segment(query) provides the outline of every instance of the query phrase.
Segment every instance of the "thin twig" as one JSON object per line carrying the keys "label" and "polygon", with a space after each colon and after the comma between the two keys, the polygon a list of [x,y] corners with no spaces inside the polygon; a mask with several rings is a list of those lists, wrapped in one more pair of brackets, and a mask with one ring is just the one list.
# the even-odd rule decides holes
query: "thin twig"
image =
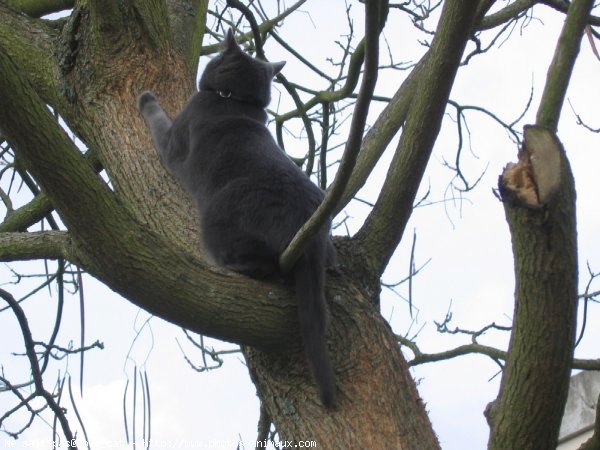
{"label": "thin twig", "polygon": [[323,225],[330,217],[340,200],[352,173],[361,145],[368,112],[378,75],[378,40],[383,25],[382,15],[383,9],[387,7],[387,1],[371,1],[366,4],[365,61],[365,69],[359,95],[355,107],[348,139],[342,160],[333,183],[326,195],[324,200],[313,215],[299,231],[280,257],[280,266],[284,272],[289,272],[299,257],[306,243]]}
{"label": "thin twig", "polygon": [[88,437],[87,432],[82,419],[75,402],[72,389],[71,380],[71,376],[69,376],[68,381],[68,389],[69,395],[75,414],[83,432],[87,448],[91,450],[90,442]]}
{"label": "thin twig", "polygon": [[0,296],[9,304],[15,315],[21,329],[30,366],[35,388],[35,395],[43,397],[50,408],[58,419],[60,423],[69,448],[77,448],[74,437],[67,420],[65,412],[56,401],[51,393],[44,388],[42,375],[35,351],[34,343],[32,335],[25,313],[19,304],[10,293],[0,288]]}

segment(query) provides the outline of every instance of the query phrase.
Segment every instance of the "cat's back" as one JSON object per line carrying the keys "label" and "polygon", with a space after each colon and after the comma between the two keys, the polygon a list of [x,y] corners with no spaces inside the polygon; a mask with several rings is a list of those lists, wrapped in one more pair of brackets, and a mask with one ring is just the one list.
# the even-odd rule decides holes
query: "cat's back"
{"label": "cat's back", "polygon": [[271,133],[266,126],[266,112],[251,105],[247,105],[221,98],[215,92],[199,92],[193,96],[177,119],[189,136],[189,144],[191,152],[197,157],[206,156],[213,160],[225,158],[236,160],[247,163],[256,158],[257,161],[274,159],[286,164],[285,160],[289,160],[274,140]]}
{"label": "cat's back", "polygon": [[[272,138],[266,126],[266,113],[250,105],[246,105],[220,98],[215,92],[198,92],[190,100],[176,120],[185,133],[189,134],[191,147],[203,146],[208,149],[214,146],[220,146],[231,147],[231,141],[247,142],[250,144],[257,141],[261,141],[265,143],[271,143]],[[212,156],[216,156],[211,148]],[[193,150],[204,150],[201,148]]]}
{"label": "cat's back", "polygon": [[174,135],[187,136],[181,144],[186,146],[186,156],[180,167],[179,176],[190,190],[205,197],[214,195],[216,191],[235,180],[239,179],[252,180],[252,184],[258,190],[276,192],[279,197],[290,201],[305,197],[311,205],[321,202],[322,193],[278,145],[266,125],[267,114],[265,110],[252,105],[221,97],[215,92],[200,91],[191,98],[173,123],[178,130]]}

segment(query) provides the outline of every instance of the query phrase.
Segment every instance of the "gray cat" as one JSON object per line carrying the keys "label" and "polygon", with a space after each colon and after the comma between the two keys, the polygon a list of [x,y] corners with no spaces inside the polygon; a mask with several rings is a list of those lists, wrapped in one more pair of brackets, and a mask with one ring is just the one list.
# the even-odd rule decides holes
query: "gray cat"
{"label": "gray cat", "polygon": [[[222,52],[208,63],[199,83],[199,92],[193,95],[172,123],[151,92],[143,92],[138,99],[138,108],[150,128],[154,144],[163,164],[194,197],[200,216],[205,250],[216,264],[255,278],[265,278],[281,275],[277,260],[295,234],[323,201],[323,193],[281,150],[266,127],[267,116],[265,109],[269,103],[272,78],[284,67],[285,62],[271,63],[246,55],[236,43],[232,30],[227,35]],[[330,222],[310,240],[292,271],[295,282],[302,339],[322,403],[329,408],[334,408],[336,393],[334,376],[325,340],[328,315],[324,292],[325,266],[333,261],[335,252],[329,236]]]}

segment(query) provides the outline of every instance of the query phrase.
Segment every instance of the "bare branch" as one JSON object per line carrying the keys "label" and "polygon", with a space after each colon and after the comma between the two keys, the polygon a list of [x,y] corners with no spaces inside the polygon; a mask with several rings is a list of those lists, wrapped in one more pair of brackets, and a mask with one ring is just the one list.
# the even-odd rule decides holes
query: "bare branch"
{"label": "bare branch", "polygon": [[[316,150],[316,142],[311,122],[307,113],[308,110],[306,106],[300,98],[295,87],[291,84],[283,74],[279,73],[277,76],[277,80],[281,83],[292,98],[296,106],[298,111],[300,111],[300,117],[303,123],[306,134],[307,132],[308,144],[308,149],[307,154],[309,159],[313,158]],[[307,164],[307,171],[309,175],[312,170],[312,164]],[[275,119],[278,124],[282,124],[281,116],[276,116]]]}
{"label": "bare branch", "polygon": [[499,11],[484,17],[477,27],[477,30],[487,30],[504,24],[520,17],[520,16],[534,5],[540,1],[538,0],[516,0],[515,2],[511,3],[507,6]]}
{"label": "bare branch", "polygon": [[[517,0],[508,5],[504,8],[494,13],[484,17],[483,19],[477,27],[478,31],[488,30],[523,16],[527,11],[537,4],[543,4],[561,12],[566,13],[568,10],[570,2],[559,0]],[[600,25],[600,17],[594,16],[589,16],[588,24],[596,26]]]}
{"label": "bare branch", "polygon": [[356,194],[364,185],[377,162],[405,120],[415,94],[418,80],[423,71],[429,51],[414,68],[385,108],[365,135],[355,168],[340,202],[335,212],[338,213]]}
{"label": "bare branch", "polygon": [[376,85],[378,70],[379,35],[382,29],[387,11],[387,1],[372,1],[366,4],[365,35],[365,69],[358,99],[354,111],[349,135],[342,159],[334,181],[327,192],[324,200],[310,219],[299,231],[280,257],[280,266],[284,272],[288,272],[298,259],[305,244],[322,226],[329,219],[339,202],[345,189],[355,164],[362,140],[371,99]]}
{"label": "bare branch", "polygon": [[238,0],[226,0],[227,6],[232,7],[240,11],[246,19],[250,25],[254,41],[256,54],[260,59],[266,59],[263,47],[263,43],[261,34],[259,26],[251,10],[240,1]]}
{"label": "bare branch", "polygon": [[[321,91],[316,94],[304,104],[304,110],[308,111],[320,103],[325,102],[334,102],[351,96],[358,83],[362,64],[365,56],[365,38],[358,44],[349,61],[346,82],[339,90],[333,91]],[[285,121],[300,116],[302,109],[296,109],[280,116],[279,119]]]}
{"label": "bare branch", "polygon": [[68,448],[76,448],[75,440],[64,411],[55,400],[52,394],[44,388],[42,375],[38,361],[36,356],[33,338],[24,312],[21,307],[11,294],[0,288],[0,296],[9,304],[15,315],[21,329],[25,345],[26,352],[31,369],[31,373],[35,387],[34,395],[43,397],[50,408],[58,419],[68,442]]}
{"label": "bare branch", "polygon": [[38,18],[45,15],[73,8],[75,3],[75,0],[5,0],[5,3],[11,7],[31,17]]}
{"label": "bare branch", "polygon": [[401,138],[375,206],[356,237],[361,242],[370,264],[378,273],[382,273],[402,236],[407,222],[410,216],[415,197],[440,128],[449,94],[475,19],[477,0],[458,2],[445,2],[441,19],[422,73],[418,81],[419,95],[414,97]]}
{"label": "bare branch", "polygon": [[87,448],[90,450],[90,443],[88,435],[82,419],[75,402],[72,390],[71,381],[71,377],[69,374],[68,381],[68,391],[70,400],[77,419],[80,426],[83,432]]}
{"label": "bare branch", "polygon": [[[506,357],[506,352],[492,347],[480,344],[467,344],[442,352],[429,354],[427,353],[422,353],[416,354],[412,359],[407,362],[410,367],[419,365],[429,363],[447,360],[461,356],[476,354],[485,355],[496,361],[497,360],[504,360]],[[400,343],[412,349],[405,338],[399,337]]]}
{"label": "bare branch", "polygon": [[272,29],[269,33],[274,39],[277,42],[288,52],[301,62],[307,67],[318,75],[331,83],[335,81],[332,77],[329,76],[318,68],[300,53],[297,51],[280,37],[278,33],[273,30]]}
{"label": "bare branch", "polygon": [[[187,330],[183,329],[186,337],[190,343],[201,351],[202,365],[195,364],[186,354],[179,342],[176,340],[177,344],[189,366],[194,370],[198,372],[204,372],[219,368],[223,365],[224,362],[221,356],[231,354],[241,353],[241,349],[221,350],[216,350],[213,348],[207,346],[204,342],[204,336],[199,334],[199,343],[194,339]],[[214,364],[209,366],[207,358],[208,356]]]}
{"label": "bare branch", "polygon": [[[403,346],[407,347],[413,353],[414,357],[406,362],[410,367],[430,363],[449,360],[457,357],[475,354],[479,354],[487,356],[496,362],[499,361],[506,361],[507,356],[507,352],[496,348],[477,343],[465,344],[452,349],[436,353],[423,353],[413,341],[402,336],[397,335],[398,342]],[[578,359],[574,359],[571,368],[579,370],[591,370],[600,371],[600,359],[592,360]]]}
{"label": "bare branch", "polygon": [[43,232],[36,232],[26,233],[12,232],[0,233],[0,261],[18,261],[38,259],[67,259],[72,256],[71,251],[71,242],[68,232],[60,231],[47,231]]}
{"label": "bare branch", "polygon": [[0,223],[0,233],[14,231],[26,231],[27,228],[41,221],[51,213],[53,208],[47,196],[43,193],[38,195],[29,203],[15,210],[9,212],[2,223]]}
{"label": "bare branch", "polygon": [[[412,366],[451,359],[456,357],[474,354],[481,354],[490,357],[494,362],[505,361],[509,352],[478,343],[478,339],[491,330],[504,332],[511,331],[512,327],[497,325],[495,322],[485,326],[478,330],[469,330],[456,327],[452,329],[448,326],[452,319],[452,315],[449,311],[441,323],[435,323],[439,333],[446,333],[456,335],[466,335],[471,337],[471,343],[459,346],[455,348],[436,353],[423,353],[415,341],[415,337],[409,338],[405,336],[396,335],[398,342],[403,346],[407,347],[414,355],[412,359],[408,361],[408,365]],[[574,358],[570,366],[572,369],[585,370],[593,370],[600,371],[600,359],[580,359]]]}
{"label": "bare branch", "polygon": [[41,371],[43,373],[48,366],[51,349],[54,345],[59,332],[62,319],[64,303],[64,279],[65,265],[64,260],[60,259],[58,262],[58,268],[56,273],[56,277],[58,290],[58,295],[56,313],[56,317],[54,323],[54,327],[46,349],[43,354],[42,360],[43,360]]}
{"label": "bare branch", "polygon": [[549,68],[544,91],[536,119],[537,125],[556,130],[570,78],[579,51],[582,35],[587,24],[594,1],[590,0],[574,1],[569,8],[568,12],[554,56],[553,60]]}
{"label": "bare branch", "polygon": [[89,345],[83,347],[73,348],[67,348],[56,345],[49,345],[44,342],[40,342],[36,341],[34,345],[43,347],[45,351],[49,351],[52,358],[56,360],[63,360],[66,356],[74,354],[81,354],[85,352],[96,348],[102,350],[104,349],[104,345],[101,341],[96,341]]}
{"label": "bare branch", "polygon": [[589,131],[593,133],[600,133],[600,127],[596,128],[593,127],[584,122],[580,115],[575,111],[575,109],[570,100],[569,99],[569,104],[576,118],[576,122],[579,126],[580,125]]}

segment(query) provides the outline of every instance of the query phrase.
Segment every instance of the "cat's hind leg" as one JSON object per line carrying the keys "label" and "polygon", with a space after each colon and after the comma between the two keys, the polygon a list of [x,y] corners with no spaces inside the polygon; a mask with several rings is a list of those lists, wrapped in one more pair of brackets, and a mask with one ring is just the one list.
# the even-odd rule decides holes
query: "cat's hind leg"
{"label": "cat's hind leg", "polygon": [[242,274],[259,279],[273,279],[280,276],[278,253],[269,246],[261,237],[250,234],[239,227],[237,223],[218,213],[210,215],[212,208],[208,208],[202,222],[204,246],[216,264]]}
{"label": "cat's hind leg", "polygon": [[259,240],[248,236],[245,237],[237,236],[232,240],[222,232],[216,239],[214,235],[206,236],[206,228],[204,231],[204,239],[206,243],[209,239],[211,244],[206,244],[206,248],[209,252],[217,264],[236,272],[258,279],[271,279],[279,276],[279,269],[277,255],[271,252],[265,244]]}

